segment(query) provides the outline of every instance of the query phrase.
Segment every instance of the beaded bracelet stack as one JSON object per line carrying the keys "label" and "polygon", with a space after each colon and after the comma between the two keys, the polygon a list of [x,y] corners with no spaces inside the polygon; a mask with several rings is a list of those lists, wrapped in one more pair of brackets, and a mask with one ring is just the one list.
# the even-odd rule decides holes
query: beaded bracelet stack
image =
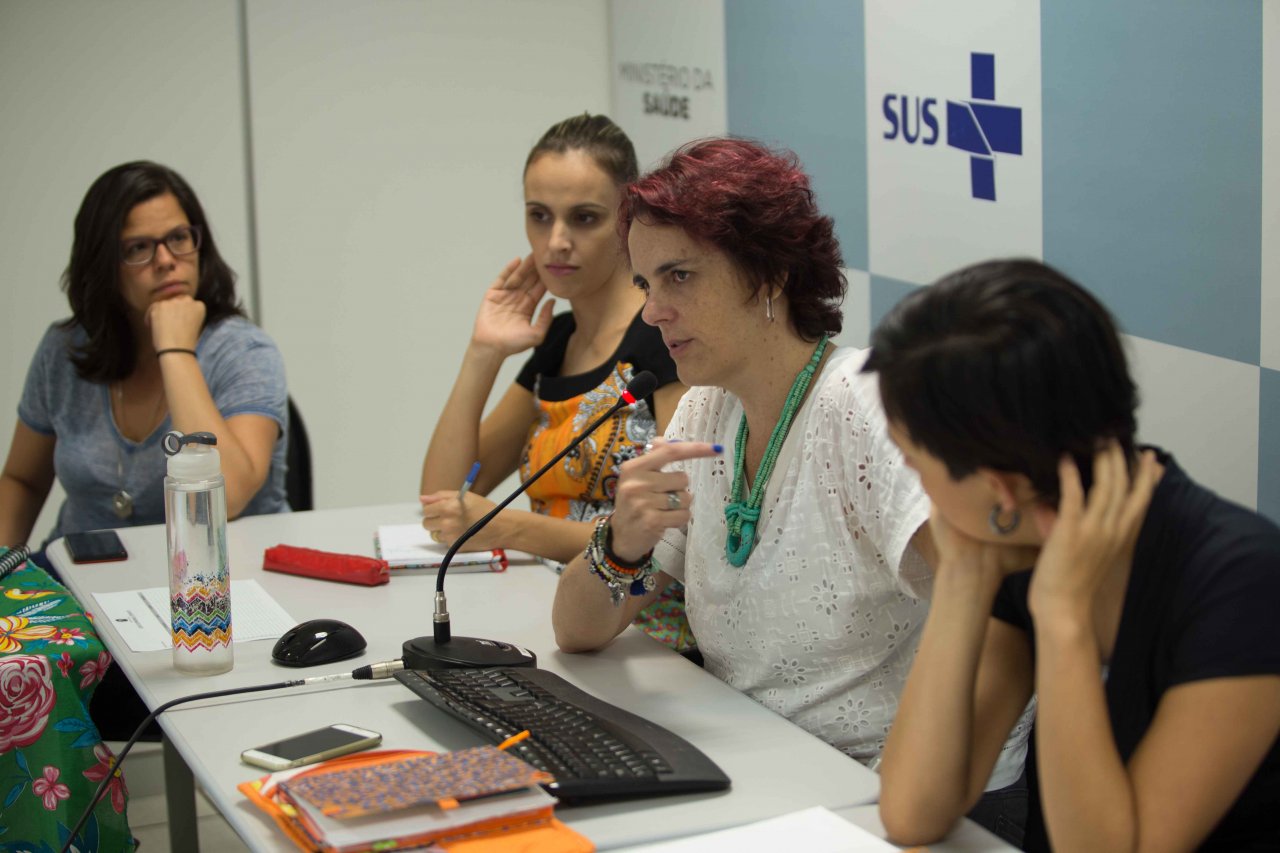
{"label": "beaded bracelet stack", "polygon": [[637,596],[653,590],[656,586],[657,565],[653,560],[651,551],[636,565],[619,560],[611,551],[610,516],[605,515],[596,520],[593,534],[585,553],[589,569],[608,586],[614,606],[619,606],[628,595]]}

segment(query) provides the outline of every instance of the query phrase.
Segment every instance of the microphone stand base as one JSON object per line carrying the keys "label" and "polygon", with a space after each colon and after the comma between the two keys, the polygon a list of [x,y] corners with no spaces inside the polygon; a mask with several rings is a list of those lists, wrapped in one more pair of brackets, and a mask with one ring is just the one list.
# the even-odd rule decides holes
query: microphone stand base
{"label": "microphone stand base", "polygon": [[447,669],[471,669],[495,667],[536,667],[536,656],[529,650],[505,642],[467,637],[452,637],[448,642],[440,643],[431,636],[424,636],[405,641],[401,647],[405,669],[424,670]]}

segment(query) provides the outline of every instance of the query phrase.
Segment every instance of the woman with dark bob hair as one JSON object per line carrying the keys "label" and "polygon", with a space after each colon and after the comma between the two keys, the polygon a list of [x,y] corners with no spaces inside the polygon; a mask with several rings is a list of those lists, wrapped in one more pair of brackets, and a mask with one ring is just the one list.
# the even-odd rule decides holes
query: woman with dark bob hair
{"label": "woman with dark bob hair", "polygon": [[995,261],[962,270],[904,299],[876,328],[865,370],[877,374],[891,434],[934,503],[930,526],[938,551],[933,603],[882,762],[881,817],[896,842],[921,845],[942,838],[976,798],[1014,719],[1034,691],[1038,704],[1033,753],[1026,765],[1031,804],[1024,844],[1027,850],[1273,850],[1280,839],[1280,579],[1280,530],[1257,514],[1226,501],[1195,483],[1166,451],[1135,446],[1137,394],[1113,320],[1099,301],[1059,272],[1035,261]]}
{"label": "woman with dark bob hair", "polygon": [[661,442],[622,468],[615,511],[598,525],[590,547],[562,575],[552,614],[558,645],[568,652],[592,650],[612,641],[638,610],[674,579],[684,581],[688,616],[709,672],[864,763],[877,761],[926,615],[929,577],[928,501],[889,440],[873,380],[859,374],[866,352],[835,346],[828,338],[840,330],[845,281],[831,219],[818,212],[808,178],[794,156],[736,139],[716,139],[691,144],[625,190],[621,218],[635,282],[646,295],[643,319],[660,330],[687,391]]}
{"label": "woman with dark bob hair", "polygon": [[230,517],[284,511],[284,458],[288,415],[283,362],[272,340],[244,317],[235,295],[235,275],[222,259],[197,196],[176,171],[143,160],[114,167],[93,182],[76,216],[70,263],[61,281],[71,305],[71,317],[48,328],[29,368],[7,461],[0,479],[0,542],[14,546],[27,541],[56,475],[67,495],[46,543],[70,532],[164,522],[163,485],[166,460],[159,441],[168,429],[217,435]]}

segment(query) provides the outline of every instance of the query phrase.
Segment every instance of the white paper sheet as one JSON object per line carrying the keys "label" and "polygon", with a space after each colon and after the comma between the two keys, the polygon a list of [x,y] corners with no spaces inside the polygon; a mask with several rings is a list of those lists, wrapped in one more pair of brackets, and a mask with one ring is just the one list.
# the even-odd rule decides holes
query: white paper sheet
{"label": "white paper sheet", "polygon": [[625,848],[618,853],[747,853],[762,851],[802,850],[806,853],[875,853],[900,849],[822,807],[815,807],[725,830],[658,843]]}
{"label": "white paper sheet", "polygon": [[[133,652],[168,650],[172,648],[168,589],[163,586],[129,591],[93,594],[98,604],[97,620],[110,621]],[[232,580],[232,642],[244,642],[267,639],[276,639],[296,623],[283,608],[254,580]]]}

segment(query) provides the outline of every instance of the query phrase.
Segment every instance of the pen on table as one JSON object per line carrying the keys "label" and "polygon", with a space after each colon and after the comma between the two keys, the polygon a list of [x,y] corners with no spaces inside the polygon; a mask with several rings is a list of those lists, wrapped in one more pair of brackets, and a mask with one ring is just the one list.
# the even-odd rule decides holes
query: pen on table
{"label": "pen on table", "polygon": [[473,462],[473,464],[463,483],[458,492],[458,499],[463,500],[476,481],[481,465],[479,461]]}
{"label": "pen on table", "polygon": [[532,732],[526,729],[506,739],[496,747],[499,750],[505,750],[509,747],[514,745],[530,737]]}

